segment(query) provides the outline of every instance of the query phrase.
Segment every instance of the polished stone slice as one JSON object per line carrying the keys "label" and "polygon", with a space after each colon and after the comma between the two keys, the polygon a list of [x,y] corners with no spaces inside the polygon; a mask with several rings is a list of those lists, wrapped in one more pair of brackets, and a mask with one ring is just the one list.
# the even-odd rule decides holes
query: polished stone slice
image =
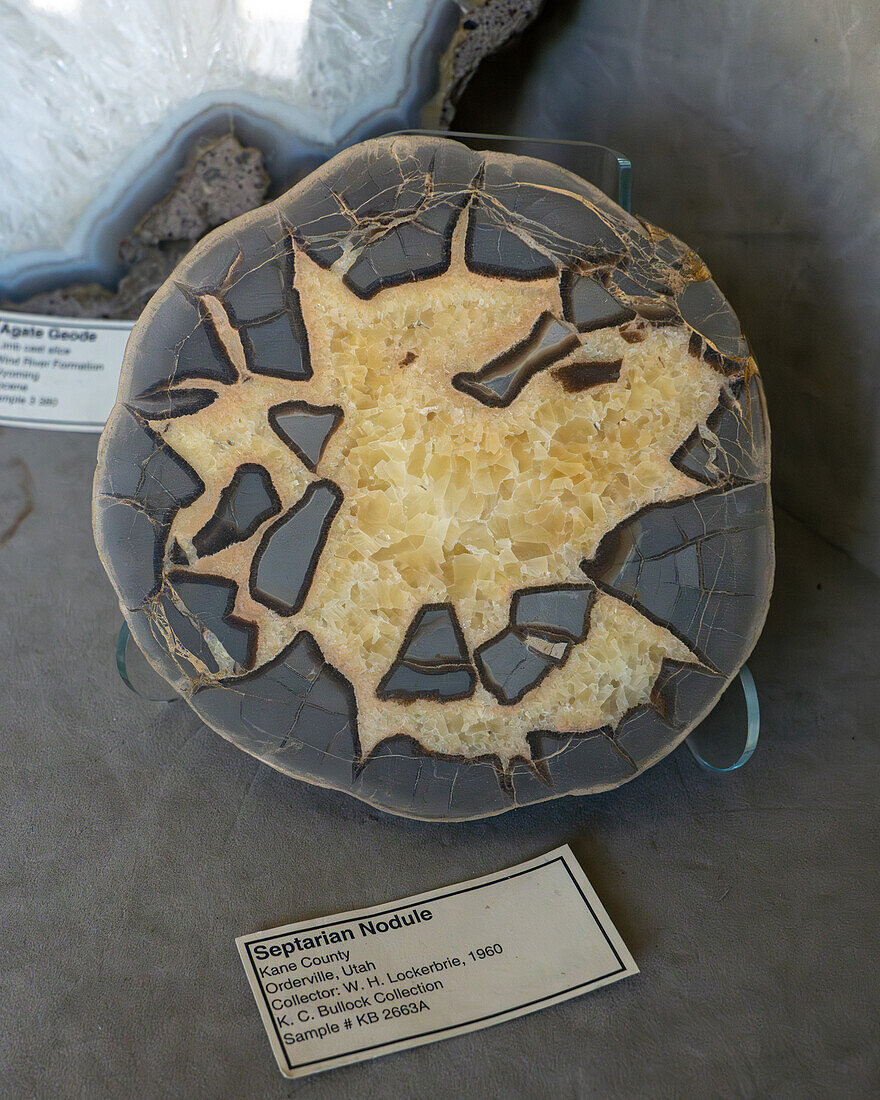
{"label": "polished stone slice", "polygon": [[261,524],[279,512],[282,507],[267,470],[256,464],[246,464],[237,469],[230,484],[222,490],[214,515],[194,537],[193,542],[198,557],[214,554],[234,543],[245,540],[255,533]]}
{"label": "polished stone slice", "polygon": [[216,657],[202,629],[193,616],[178,607],[168,592],[162,591],[150,609],[149,627],[162,638],[162,642],[169,655],[176,674],[191,682],[197,681],[200,676],[218,674],[220,670]]}
{"label": "polished stone slice", "polygon": [[[154,664],[216,729],[273,766],[310,781],[340,788],[394,812],[435,819],[475,817],[624,782],[671,750],[710,707],[751,648],[766,609],[773,567],[764,394],[741,345],[723,344],[704,318],[706,269],[685,245],[624,213],[588,185],[551,165],[473,151],[435,139],[394,137],[353,148],[278,201],[193,250],[133,336],[120,390],[124,403],[111,420],[96,481],[95,531],[135,637]],[[618,408],[640,417],[638,454],[615,429]],[[586,533],[571,537],[552,501],[579,504]],[[655,682],[639,682],[627,653],[650,654]],[[205,488],[182,454],[204,475],[214,513],[203,503],[189,524],[185,512]],[[585,658],[583,685],[570,682],[575,645],[590,646]],[[598,549],[581,583],[571,583],[572,568],[588,547]],[[526,460],[537,476],[534,491],[508,475]],[[693,495],[640,506],[658,486]],[[580,700],[587,715],[602,714],[600,729],[578,727]],[[532,564],[558,535],[553,568]],[[531,728],[557,712],[566,732]],[[216,578],[193,572],[209,553]],[[509,621],[499,630],[498,600],[509,602]],[[303,487],[304,473],[320,468],[324,477]],[[472,576],[477,598],[455,589]],[[607,530],[608,505],[624,521]],[[417,608],[408,626],[400,607]],[[478,529],[483,516],[495,542]]]}
{"label": "polished stone slice", "polygon": [[229,385],[237,380],[238,373],[218,339],[211,323],[189,294],[172,284],[157,305],[153,325],[145,332],[143,340],[129,350],[127,360],[130,372],[128,404],[147,417],[153,417],[157,407],[156,395],[179,386],[186,389],[199,389],[198,380]]}
{"label": "polished stone slice", "polygon": [[294,615],[305,601],[330,526],[341,504],[342,494],[335,484],[326,480],[310,484],[300,501],[266,531],[254,556],[251,572],[250,585],[252,596],[281,615]]}
{"label": "polished stone slice", "polygon": [[[369,299],[384,288],[440,274],[449,267],[451,249],[450,238],[443,233],[432,230],[414,221],[388,231],[374,244],[366,247],[346,273],[345,281],[360,298]],[[454,211],[450,211],[448,218],[450,232],[455,219]]]}
{"label": "polished stone slice", "polygon": [[[660,297],[666,299],[670,298],[674,292],[669,272],[659,265],[659,279],[649,266],[632,263],[625,269],[616,268],[605,276],[609,285],[626,297],[638,299]],[[638,304],[633,307],[638,313]]]}
{"label": "polished stone slice", "polygon": [[638,769],[646,767],[666,754],[670,743],[674,743],[678,731],[655,707],[645,704],[633,709],[624,716],[615,733],[615,741],[619,748],[628,755]]}
{"label": "polished stone slice", "polygon": [[674,744],[683,737],[687,729],[708,710],[717,698],[723,682],[718,675],[707,668],[666,658],[662,663],[660,671],[652,689],[650,702],[633,708],[624,715],[614,733],[614,741],[621,751],[627,754],[639,769],[648,767],[668,752],[670,744]]}
{"label": "polished stone slice", "polygon": [[169,564],[174,565],[185,566],[189,564],[189,559],[178,540],[174,539],[171,543],[166,552],[166,557]]}
{"label": "polished stone slice", "polygon": [[[196,248],[187,255],[175,270],[172,285],[198,308],[201,296],[208,295],[216,297],[221,296],[231,274],[241,262],[242,250],[237,235],[217,240],[216,246],[209,249]],[[266,219],[257,214],[258,224],[262,224]]]}
{"label": "polished stone slice", "polygon": [[470,214],[466,243],[466,253],[468,265],[473,271],[509,278],[536,279],[552,276],[557,269],[554,258],[536,248],[526,239],[500,223],[494,211],[478,198]]}
{"label": "polished stone slice", "polygon": [[316,406],[304,401],[291,401],[272,407],[268,414],[269,422],[276,433],[296,454],[309,470],[314,471],[318,465],[328,441],[343,419],[343,410],[338,406]]}
{"label": "polished stone slice", "polygon": [[555,664],[560,665],[564,664],[571,652],[571,643],[559,640],[551,640],[544,636],[528,632],[523,635],[525,642],[531,650],[548,658]]}

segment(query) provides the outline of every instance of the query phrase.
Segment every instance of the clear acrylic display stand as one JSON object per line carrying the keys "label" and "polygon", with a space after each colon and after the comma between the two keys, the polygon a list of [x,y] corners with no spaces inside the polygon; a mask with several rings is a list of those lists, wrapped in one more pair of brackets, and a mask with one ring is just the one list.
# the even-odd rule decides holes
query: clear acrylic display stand
{"label": "clear acrylic display stand", "polygon": [[[548,139],[452,131],[406,130],[397,133],[454,138],[477,149],[503,152],[551,161],[592,183],[626,210],[631,212],[632,164],[627,157],[608,147],[574,140]],[[685,744],[701,767],[714,774],[726,774],[741,768],[751,757],[757,745],[760,729],[760,708],[755,682],[747,666],[743,667],[713,709],[687,738]],[[170,702],[180,697],[151,667],[133,640],[127,624],[123,623],[117,639],[116,662],[119,675],[128,688],[143,698],[157,702]]]}

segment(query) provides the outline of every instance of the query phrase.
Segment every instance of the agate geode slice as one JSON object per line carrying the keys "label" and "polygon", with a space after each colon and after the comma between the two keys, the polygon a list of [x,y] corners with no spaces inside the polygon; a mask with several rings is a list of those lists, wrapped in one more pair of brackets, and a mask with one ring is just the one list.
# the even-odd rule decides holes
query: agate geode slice
{"label": "agate geode slice", "polygon": [[761,384],[739,323],[700,259],[679,240],[629,215],[584,181],[543,161],[476,152],[449,140],[409,137],[374,140],[348,149],[277,201],[214,232],[180,265],[143,314],[128,346],[118,401],[101,442],[94,500],[96,541],[134,637],[149,659],[209,725],[247,751],[292,776],[343,790],[394,813],[437,819],[482,816],[562,795],[601,791],[627,781],[669,752],[709,710],[752,649],[766,613],[773,568],[767,425]]}

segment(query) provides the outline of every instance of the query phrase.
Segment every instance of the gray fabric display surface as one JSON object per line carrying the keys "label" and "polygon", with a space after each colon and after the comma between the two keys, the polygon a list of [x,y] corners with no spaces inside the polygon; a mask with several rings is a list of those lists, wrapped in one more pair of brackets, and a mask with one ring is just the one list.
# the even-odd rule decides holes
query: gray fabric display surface
{"label": "gray fabric display surface", "polygon": [[[880,581],[783,514],[778,517],[779,573],[768,625],[750,664],[762,692],[763,734],[755,757],[733,778],[715,778],[700,770],[684,747],[628,786],[599,797],[563,800],[477,823],[438,826],[388,817],[348,797],[288,780],[221,740],[183,704],[149,703],[131,694],[118,679],[112,658],[120,615],[92,545],[88,492],[97,444],[94,437],[6,428],[0,434],[0,572],[5,607],[0,620],[3,857],[0,902],[3,956],[0,1094],[6,1097],[401,1097],[688,1096],[833,1097],[869,1095],[878,1084],[875,876],[877,872],[877,653],[880,648]],[[276,1068],[234,945],[235,935],[406,896],[508,866],[569,841],[641,968],[641,975],[516,1022],[297,1082],[284,1082]]]}

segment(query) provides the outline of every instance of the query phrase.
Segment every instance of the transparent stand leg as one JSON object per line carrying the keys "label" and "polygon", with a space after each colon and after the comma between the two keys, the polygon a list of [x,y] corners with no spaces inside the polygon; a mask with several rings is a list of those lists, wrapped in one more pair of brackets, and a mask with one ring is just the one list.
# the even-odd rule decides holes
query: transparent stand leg
{"label": "transparent stand leg", "polygon": [[743,666],[737,679],[733,681],[712,711],[685,741],[686,745],[701,767],[716,774],[725,774],[741,768],[751,757],[758,743],[760,728],[760,708],[755,682],[748,668]]}
{"label": "transparent stand leg", "polygon": [[147,700],[159,702],[170,702],[180,697],[162,677],[157,674],[143,655],[132,637],[127,623],[123,622],[119,631],[116,648],[116,664],[119,675],[125,685],[134,693]]}

